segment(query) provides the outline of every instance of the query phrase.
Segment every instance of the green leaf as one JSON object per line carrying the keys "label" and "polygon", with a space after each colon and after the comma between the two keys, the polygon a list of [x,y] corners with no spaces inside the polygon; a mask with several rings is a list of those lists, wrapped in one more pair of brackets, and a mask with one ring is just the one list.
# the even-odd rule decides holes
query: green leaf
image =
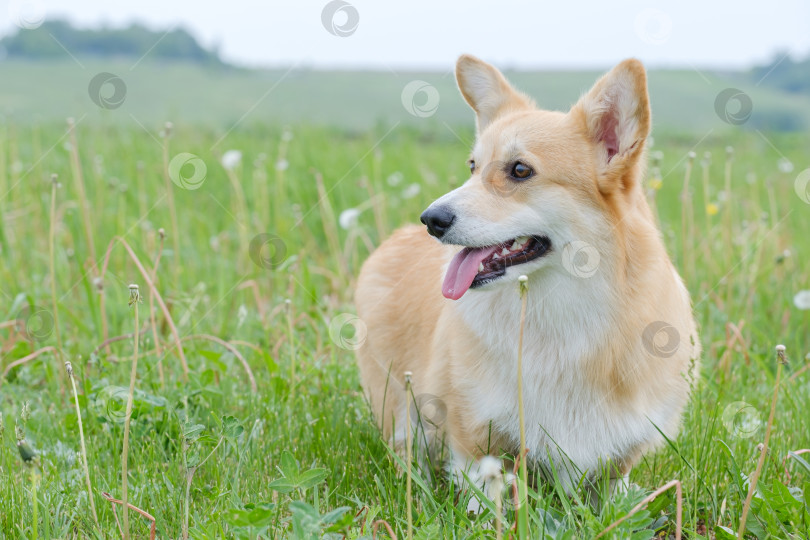
{"label": "green leaf", "polygon": [[273,521],[275,513],[275,504],[271,503],[261,503],[261,504],[247,508],[243,510],[233,509],[226,511],[225,516],[226,521],[234,526],[241,527],[264,527],[268,525]]}
{"label": "green leaf", "polygon": [[321,468],[313,468],[303,473],[298,477],[296,482],[299,488],[306,490],[320,483],[327,478],[328,474],[327,469]]}
{"label": "green leaf", "polygon": [[221,427],[223,435],[230,445],[235,449],[237,448],[237,441],[244,431],[244,428],[239,420],[232,416],[228,415],[222,417],[222,425]]}
{"label": "green leaf", "polygon": [[218,352],[207,350],[202,350],[198,353],[205,358],[215,366],[222,372],[227,372],[227,366],[221,359],[223,354]]}
{"label": "green leaf", "polygon": [[284,450],[281,457],[279,468],[284,476],[290,478],[297,478],[300,470],[297,462],[292,454],[288,450]]}
{"label": "green leaf", "polygon": [[[323,516],[322,521],[324,524],[329,525],[325,532],[335,532],[344,531],[349,528],[354,520],[354,515],[349,511],[350,507],[341,507]],[[338,512],[341,514],[334,518],[329,515]]]}
{"label": "green leaf", "polygon": [[[338,522],[350,509],[350,507],[343,506],[345,507],[340,507],[328,512],[322,516],[321,515],[320,522],[323,525],[332,525]],[[348,517],[351,517],[350,513]],[[348,522],[351,523],[351,520]]]}
{"label": "green leaf", "polygon": [[281,478],[270,482],[269,487],[274,490],[280,493],[290,493],[296,488],[296,484],[293,480],[286,478]]}
{"label": "green leaf", "polygon": [[278,371],[278,366],[272,357],[269,352],[264,352],[262,355],[264,361],[269,373],[274,373]]}
{"label": "green leaf", "polygon": [[810,463],[799,455],[791,451],[789,454],[790,458],[796,461],[801,467],[805,469],[806,472],[810,473]]}
{"label": "green leaf", "polygon": [[737,540],[736,532],[725,526],[717,525],[714,529],[715,536],[716,540]]}
{"label": "green leaf", "polygon": [[201,424],[193,424],[185,427],[183,433],[183,438],[190,443],[192,443],[198,440],[201,433],[205,430],[205,426]]}

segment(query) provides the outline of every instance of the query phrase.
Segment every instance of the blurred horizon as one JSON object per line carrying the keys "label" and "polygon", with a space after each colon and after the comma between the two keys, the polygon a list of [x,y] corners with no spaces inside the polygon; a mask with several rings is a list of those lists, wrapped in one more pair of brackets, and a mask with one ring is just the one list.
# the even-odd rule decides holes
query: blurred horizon
{"label": "blurred horizon", "polygon": [[[456,90],[453,71],[458,54],[471,53],[493,64],[543,108],[565,110],[608,69],[629,55],[642,59],[649,71],[649,88],[658,129],[687,132],[734,129],[794,132],[810,129],[810,5],[781,0],[769,8],[778,14],[762,25],[758,9],[747,5],[727,13],[728,2],[713,3],[705,9],[706,16],[724,14],[712,33],[704,31],[706,18],[688,22],[683,14],[698,3],[689,0],[675,7],[632,1],[618,9],[595,8],[594,17],[583,18],[568,7],[554,6],[543,25],[531,25],[539,6],[515,6],[513,2],[487,11],[489,23],[482,31],[473,22],[483,14],[480,2],[454,16],[453,4],[442,4],[421,21],[417,35],[405,30],[420,4],[410,4],[408,13],[365,3],[342,0],[310,0],[281,8],[274,5],[251,6],[236,0],[212,23],[211,5],[184,11],[185,0],[170,4],[166,10],[152,10],[153,0],[111,11],[84,0],[65,6],[42,0],[12,0],[4,5],[9,16],[0,23],[0,114],[10,119],[60,120],[70,117],[137,123],[154,126],[168,119],[200,125],[235,126],[245,122],[330,125],[352,130],[401,124],[425,128],[469,125],[470,111]],[[504,18],[521,22],[502,40]],[[434,32],[436,19],[447,27],[447,32]],[[773,22],[781,17],[787,22],[779,28]],[[260,18],[269,8],[275,16]]]}
{"label": "blurred horizon", "polygon": [[506,69],[525,71],[544,69],[581,70],[603,69],[627,57],[637,57],[650,68],[745,69],[772,61],[779,56],[801,59],[810,56],[810,4],[797,0],[778,0],[767,5],[742,5],[725,0],[711,3],[689,0],[673,5],[662,2],[629,1],[618,7],[598,4],[589,6],[528,4],[515,0],[504,1],[495,9],[483,1],[434,3],[416,0],[399,9],[366,1],[310,0],[286,4],[233,1],[225,5],[205,5],[183,0],[169,3],[147,0],[131,5],[110,5],[91,0],[76,0],[67,5],[51,0],[2,0],[0,12],[9,16],[0,19],[0,36],[7,36],[20,28],[33,28],[47,20],[62,19],[81,29],[122,29],[136,23],[161,34],[183,27],[206,49],[218,51],[223,61],[242,68],[287,68],[294,65],[317,70],[394,70],[449,71],[460,53],[471,53]]}

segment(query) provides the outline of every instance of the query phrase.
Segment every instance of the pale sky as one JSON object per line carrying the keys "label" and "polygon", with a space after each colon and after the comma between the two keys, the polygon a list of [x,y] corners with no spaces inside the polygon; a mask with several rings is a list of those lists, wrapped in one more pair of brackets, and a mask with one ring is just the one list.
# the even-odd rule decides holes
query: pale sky
{"label": "pale sky", "polygon": [[[810,54],[810,3],[806,0],[734,1],[714,0],[580,2],[447,0],[335,0],[341,5],[322,0],[259,1],[151,0],[0,0],[0,33],[5,34],[21,20],[32,22],[45,17],[64,17],[81,26],[93,26],[104,22],[119,26],[135,19],[159,30],[182,24],[207,46],[219,43],[224,60],[244,65],[274,67],[295,65],[328,68],[365,68],[392,69],[415,68],[450,69],[459,53],[469,52],[504,67],[602,68],[628,56],[636,56],[651,66],[737,68],[767,61],[778,51],[788,51],[803,58]],[[342,37],[330,33],[321,19],[328,4],[336,14],[326,17],[330,30],[350,34]]]}

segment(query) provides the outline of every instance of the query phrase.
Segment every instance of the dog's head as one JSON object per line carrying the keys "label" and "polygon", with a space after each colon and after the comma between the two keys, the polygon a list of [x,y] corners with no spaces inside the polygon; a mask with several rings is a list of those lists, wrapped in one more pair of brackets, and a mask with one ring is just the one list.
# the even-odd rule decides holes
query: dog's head
{"label": "dog's head", "polygon": [[650,130],[650,112],[645,70],[639,60],[625,60],[600,79],[567,113],[539,110],[529,98],[515,90],[495,67],[466,54],[457,61],[456,76],[460,91],[477,115],[477,139],[469,160],[471,175],[465,184],[435,201],[420,217],[430,233],[445,243],[464,247],[451,261],[443,284],[444,297],[459,299],[468,289],[512,282],[521,274],[531,274],[556,262],[566,265],[566,257],[548,257],[554,251],[570,250],[569,260],[586,246],[597,256],[611,246],[617,227],[626,213],[635,210],[650,214],[640,188],[645,140]]}

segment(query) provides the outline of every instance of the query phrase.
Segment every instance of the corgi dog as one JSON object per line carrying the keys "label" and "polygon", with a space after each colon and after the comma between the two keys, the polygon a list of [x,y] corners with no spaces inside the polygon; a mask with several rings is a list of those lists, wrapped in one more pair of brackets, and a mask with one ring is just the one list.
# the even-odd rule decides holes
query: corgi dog
{"label": "corgi dog", "polygon": [[[357,354],[363,388],[384,438],[401,452],[409,428],[431,459],[440,459],[459,480],[481,481],[479,466],[487,456],[520,455],[520,430],[517,384],[518,337],[521,325],[520,277],[526,276],[526,305],[522,364],[526,446],[529,463],[541,476],[558,478],[569,492],[597,479],[608,480],[613,489],[627,482],[628,474],[644,453],[676,435],[698,366],[700,348],[689,293],[668,255],[642,186],[646,164],[645,145],[652,124],[645,69],[637,59],[624,60],[605,75],[567,112],[544,111],[512,86],[494,66],[466,54],[457,60],[456,79],[462,96],[475,112],[477,132],[469,160],[470,177],[464,184],[434,201],[420,217],[424,226],[405,226],[380,245],[363,265],[356,288],[356,308],[367,335]],[[406,401],[405,372],[412,372],[412,397]],[[411,403],[411,425],[406,425],[406,403]]]}

